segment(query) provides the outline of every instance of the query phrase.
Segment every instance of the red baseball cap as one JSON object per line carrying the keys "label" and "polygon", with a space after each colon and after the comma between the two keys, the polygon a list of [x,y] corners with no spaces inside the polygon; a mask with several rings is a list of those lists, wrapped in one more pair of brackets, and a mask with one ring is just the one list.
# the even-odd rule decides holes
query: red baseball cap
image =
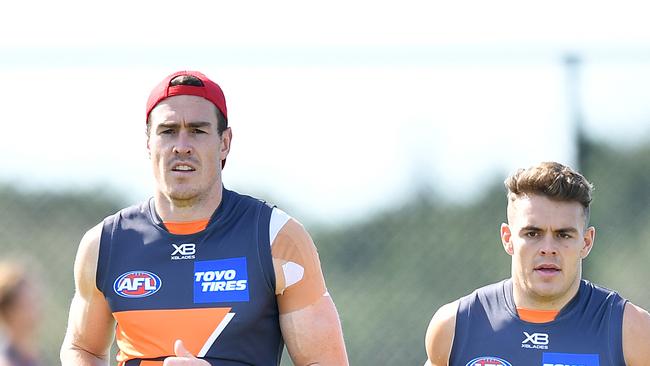
{"label": "red baseball cap", "polygon": [[[201,73],[196,71],[178,71],[168,76],[157,85],[151,92],[147,102],[146,111],[146,121],[152,109],[161,101],[169,97],[177,95],[192,95],[202,97],[215,105],[227,120],[227,108],[224,94],[220,86]],[[170,85],[171,81],[175,78],[182,75],[192,76],[200,80],[203,85],[198,86],[192,85]]]}

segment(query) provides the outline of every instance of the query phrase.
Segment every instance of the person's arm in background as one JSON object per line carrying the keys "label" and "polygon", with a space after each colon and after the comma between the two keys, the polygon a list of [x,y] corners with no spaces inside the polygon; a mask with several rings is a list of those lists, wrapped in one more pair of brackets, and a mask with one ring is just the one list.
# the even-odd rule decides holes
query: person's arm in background
{"label": "person's arm in background", "polygon": [[87,232],[81,240],[77,253],[74,266],[75,292],[70,308],[67,331],[60,352],[62,366],[76,366],[109,365],[110,348],[113,339],[115,322],[108,305],[102,293],[97,289],[95,281],[102,225],[98,224]]}

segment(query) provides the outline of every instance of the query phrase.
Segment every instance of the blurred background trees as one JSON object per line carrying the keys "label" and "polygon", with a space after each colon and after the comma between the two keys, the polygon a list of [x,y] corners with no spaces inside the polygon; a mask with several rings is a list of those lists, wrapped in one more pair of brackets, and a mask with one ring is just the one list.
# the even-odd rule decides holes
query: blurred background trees
{"label": "blurred background trees", "polygon": [[[400,206],[371,214],[360,221],[334,225],[313,222],[306,225],[317,243],[329,290],[335,300],[342,319],[351,365],[420,365],[425,359],[423,336],[430,317],[439,306],[471,291],[477,287],[509,276],[510,259],[500,246],[499,226],[505,219],[505,174],[497,179],[492,177],[479,197],[471,201],[442,197],[432,190],[420,187]],[[41,337],[43,352],[49,364],[58,364],[58,349],[64,334],[68,308],[73,290],[72,267],[77,245],[84,232],[106,216],[128,204],[117,193],[98,190],[76,191],[25,191],[5,183],[0,188],[0,243],[3,257],[29,257],[45,291],[42,304],[46,311]],[[617,290],[625,297],[646,308],[650,308],[650,293],[645,282],[650,276],[650,171],[650,143],[629,147],[613,146],[588,140],[588,154],[584,157],[582,171],[596,186],[591,222],[598,228],[595,249],[585,262],[585,278]],[[285,356],[284,365],[290,365],[289,358]]]}

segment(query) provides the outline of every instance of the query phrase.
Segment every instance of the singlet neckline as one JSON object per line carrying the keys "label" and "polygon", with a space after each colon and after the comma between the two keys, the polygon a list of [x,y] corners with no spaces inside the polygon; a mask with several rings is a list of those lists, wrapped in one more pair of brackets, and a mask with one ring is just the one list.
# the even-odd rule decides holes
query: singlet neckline
{"label": "singlet neckline", "polygon": [[[225,186],[222,186],[222,197],[219,205],[207,221],[205,225],[201,230],[185,233],[179,233],[174,230],[169,230],[158,214],[155,208],[155,202],[153,196],[149,200],[149,217],[153,224],[160,230],[174,236],[182,236],[193,235],[204,231],[218,223],[222,222],[227,218],[227,214],[231,205],[231,196],[232,192],[226,189]],[[171,222],[172,225],[180,223],[183,226],[197,226],[197,223],[204,220],[193,220],[195,221],[181,222]]]}
{"label": "singlet neckline", "polygon": [[537,310],[518,307],[516,308],[519,318],[527,322],[532,323],[541,324],[550,322],[556,319],[559,314],[560,310]]}
{"label": "singlet neckline", "polygon": [[532,322],[522,319],[519,315],[514,301],[513,288],[513,282],[511,277],[509,279],[502,281],[503,287],[502,295],[507,309],[511,316],[517,319],[518,321],[529,324],[541,325],[541,326],[553,324],[567,317],[577,309],[580,301],[579,300],[586,289],[586,283],[584,279],[580,279],[580,284],[576,294],[564,307],[560,309],[554,319],[550,321],[541,323]]}
{"label": "singlet neckline", "polygon": [[202,231],[206,228],[208,224],[210,219],[206,218],[207,219],[202,219],[190,221],[182,222],[168,221],[164,221],[163,224],[168,231],[173,234],[178,235],[189,235],[197,233]]}

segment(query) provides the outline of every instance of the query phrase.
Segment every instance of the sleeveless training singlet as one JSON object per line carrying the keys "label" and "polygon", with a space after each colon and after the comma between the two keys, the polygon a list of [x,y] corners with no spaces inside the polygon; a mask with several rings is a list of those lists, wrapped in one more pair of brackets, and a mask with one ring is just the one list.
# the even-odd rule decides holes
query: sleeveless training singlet
{"label": "sleeveless training singlet", "polygon": [[561,310],[555,320],[547,323],[530,323],[522,320],[518,317],[515,307],[512,290],[513,284],[509,279],[479,289],[460,299],[456,318],[455,335],[449,361],[449,366],[621,366],[625,365],[622,346],[622,325],[623,313],[626,301],[616,293],[593,284],[585,280],[581,281],[577,295]]}
{"label": "sleeveless training singlet", "polygon": [[155,212],[152,199],[140,205],[124,209],[104,220],[100,244],[96,286],[104,295],[117,322],[116,339],[119,349],[117,357],[120,366],[146,366],[161,365],[165,357],[174,355],[173,346],[175,339],[181,339],[189,351],[214,365],[225,366],[248,365],[279,365],[283,344],[279,323],[269,235],[269,224],[272,208],[259,200],[223,189],[222,202],[211,218],[205,230],[189,235],[175,235],[168,232]]}

